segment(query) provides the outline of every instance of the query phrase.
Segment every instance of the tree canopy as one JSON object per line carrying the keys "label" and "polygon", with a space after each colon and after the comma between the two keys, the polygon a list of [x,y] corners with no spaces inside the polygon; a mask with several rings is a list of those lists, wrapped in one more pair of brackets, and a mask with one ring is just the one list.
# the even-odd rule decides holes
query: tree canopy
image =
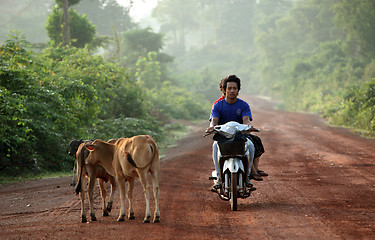
{"label": "tree canopy", "polygon": [[[346,121],[337,121],[342,111],[338,104],[345,103],[349,104],[346,97],[361,92],[372,98],[371,89],[367,87],[375,76],[369,69],[373,69],[375,39],[375,6],[372,0],[355,1],[345,0],[330,0],[324,1],[316,0],[298,1],[266,0],[180,1],[165,0],[158,5],[153,14],[161,23],[161,30],[169,40],[165,50],[176,58],[174,69],[178,72],[180,84],[186,84],[185,79],[203,79],[200,75],[201,71],[216,72],[216,78],[209,81],[216,82],[222,77],[229,74],[237,74],[245,83],[245,89],[252,93],[268,95],[283,101],[283,107],[290,110],[315,112],[323,114],[333,122],[348,126],[354,126],[372,131],[370,125],[364,123],[373,121],[373,115],[367,115],[372,109],[349,108],[353,117],[350,121],[348,117],[342,116]],[[358,98],[349,98],[353,101],[363,101]],[[182,13],[176,9],[184,9]],[[370,91],[358,90],[365,88]],[[197,84],[202,86],[202,81]]]}

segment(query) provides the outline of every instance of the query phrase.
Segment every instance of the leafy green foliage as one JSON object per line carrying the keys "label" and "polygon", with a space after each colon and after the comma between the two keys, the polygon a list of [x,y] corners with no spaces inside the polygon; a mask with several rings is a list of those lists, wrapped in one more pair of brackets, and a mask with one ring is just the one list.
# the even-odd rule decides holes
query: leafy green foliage
{"label": "leafy green foliage", "polygon": [[100,120],[96,123],[94,127],[90,129],[89,134],[90,136],[94,136],[99,139],[108,140],[112,138],[131,137],[137,135],[145,135],[143,134],[151,135],[157,141],[162,140],[164,135],[162,128],[160,128],[159,124],[151,119],[147,120],[137,118],[123,117],[118,118],[104,120]]}
{"label": "leafy green foliage", "polygon": [[375,24],[375,6],[374,2],[370,0],[360,1],[341,0],[334,3],[333,7],[335,15],[335,22],[338,28],[342,29],[343,34],[345,34],[345,49],[348,55],[353,57],[364,58],[368,60],[374,59],[375,53],[375,46],[374,42],[375,36],[375,28],[373,27]]}
{"label": "leafy green foliage", "polygon": [[[125,32],[122,37],[122,45],[123,47],[120,52],[123,64],[128,67],[132,67],[136,65],[139,57],[147,57],[149,52],[155,52],[158,56],[163,46],[163,35],[152,32],[150,28],[145,29],[136,29]],[[163,64],[172,61],[172,58],[166,54],[163,54],[158,60]]]}
{"label": "leafy green foliage", "polygon": [[150,96],[153,101],[152,106],[160,109],[161,113],[172,118],[179,119],[186,119],[190,120],[195,119],[201,119],[207,117],[210,110],[208,103],[204,106],[201,105],[202,101],[198,100],[203,98],[203,96],[190,92],[183,88],[180,88],[172,84],[171,82],[165,81],[160,88],[155,88],[148,91],[148,95]]}
{"label": "leafy green foliage", "polygon": [[[82,16],[77,13],[75,9],[69,9],[69,13],[68,15],[70,23],[70,29],[71,45],[75,47],[81,48],[85,47],[85,45],[90,43],[94,39],[95,33],[95,27],[87,20],[86,16]],[[50,37],[53,46],[57,46],[63,42],[63,35],[62,31],[63,21],[63,12],[61,8],[54,7],[50,16],[48,17],[46,27],[48,36]]]}
{"label": "leafy green foliage", "polygon": [[129,9],[122,6],[115,0],[82,0],[76,5],[72,7],[80,13],[86,15],[92,24],[95,25],[97,34],[101,35],[112,36],[114,32],[120,33],[125,32],[135,27],[136,25],[132,20],[129,15]]}
{"label": "leafy green foliage", "polygon": [[[141,98],[142,91],[137,84],[129,79],[125,70],[113,63],[104,61],[100,56],[90,56],[87,50],[74,48],[50,48],[42,55],[35,56],[25,49],[29,45],[23,38],[15,37],[0,47],[0,114],[2,127],[0,133],[0,144],[1,169],[11,174],[16,174],[25,170],[31,171],[36,160],[41,171],[67,170],[72,167],[71,158],[66,155],[67,144],[73,138],[98,138],[94,134],[111,138],[135,132],[147,132],[157,134],[161,131],[157,125],[147,120],[147,109]],[[139,124],[130,124],[133,118],[138,118]],[[115,123],[110,128],[108,123]],[[130,130],[134,125],[136,129]]]}
{"label": "leafy green foliage", "polygon": [[[258,1],[242,0],[202,1],[198,0],[186,1],[165,0],[159,3],[153,13],[162,25],[160,29],[170,41],[166,49],[176,57],[176,62],[173,68],[179,86],[191,85],[190,89],[195,92],[194,86],[216,86],[220,78],[228,74],[237,74],[245,84],[242,92],[270,95],[283,100],[287,109],[320,113],[340,124],[356,126],[371,129],[371,125],[363,123],[373,121],[371,114],[363,113],[371,110],[360,110],[350,104],[353,94],[363,93],[362,85],[367,87],[367,81],[375,76],[371,63],[375,58],[375,27],[375,6],[372,0],[355,1],[347,0],[330,0],[286,1],[264,0]],[[203,69],[217,74],[208,74],[211,84],[200,85],[198,79],[202,79]],[[214,94],[207,91],[205,95],[209,98]],[[345,113],[351,112],[351,117],[344,117]],[[347,112],[341,104],[347,106]],[[337,121],[341,116],[343,121]]]}
{"label": "leafy green foliage", "polygon": [[[307,2],[297,2],[281,15],[278,8],[274,8],[274,12],[270,13],[268,8],[258,12],[261,26],[265,24],[272,27],[262,31],[256,42],[261,50],[261,81],[268,84],[270,93],[281,96],[289,110],[300,110],[321,113],[336,124],[355,127],[373,131],[371,124],[375,116],[371,114],[372,108],[360,109],[359,105],[364,102],[372,102],[373,95],[369,93],[367,85],[368,79],[374,76],[369,67],[371,60],[375,58],[373,48],[375,36],[371,24],[374,20],[375,5],[367,1],[354,2],[350,1],[322,1],[314,0]],[[273,19],[273,25],[266,19]],[[361,98],[361,93],[365,99]]]}
{"label": "leafy green foliage", "polygon": [[[36,162],[41,172],[68,170],[72,167],[72,158],[66,155],[67,145],[72,138],[96,139],[100,138],[106,140],[113,138],[128,137],[140,134],[150,134],[158,141],[163,140],[165,135],[161,122],[168,123],[170,117],[190,119],[201,118],[206,113],[195,95],[166,81],[161,84],[160,73],[160,63],[156,58],[156,52],[150,52],[147,57],[139,61],[137,73],[137,77],[130,74],[127,70],[115,63],[105,60],[99,56],[92,56],[87,49],[83,49],[72,47],[51,47],[45,50],[43,54],[35,54],[27,50],[30,44],[17,34],[0,47],[0,117],[1,121],[0,142],[0,165],[1,171],[9,175],[16,175],[22,172],[33,173]],[[144,85],[149,85],[154,80],[155,88],[149,89]]]}
{"label": "leafy green foliage", "polygon": [[[45,53],[50,59],[50,65],[54,70],[55,75],[53,79],[56,83],[61,81],[68,80],[63,90],[66,98],[71,99],[72,104],[80,104],[75,107],[77,116],[89,110],[93,109],[90,114],[82,114],[88,118],[85,121],[97,116],[102,119],[113,118],[117,118],[121,116],[142,118],[146,116],[145,108],[143,106],[141,89],[130,79],[126,70],[114,63],[105,61],[101,56],[91,56],[87,49],[67,48],[51,48]],[[95,110],[101,108],[97,114],[94,114]],[[80,96],[85,99],[77,99]]]}
{"label": "leafy green foliage", "polygon": [[135,75],[140,85],[147,89],[148,96],[150,99],[148,102],[149,108],[149,112],[153,113],[153,116],[158,116],[158,118],[162,118],[166,116],[177,119],[190,119],[205,118],[209,109],[207,106],[202,107],[201,103],[204,102],[204,97],[194,92],[186,90],[188,88],[182,88],[177,86],[170,81],[162,80],[161,73],[160,62],[156,60],[157,55],[156,52],[149,52],[147,57],[139,58]]}
{"label": "leafy green foliage", "polygon": [[[38,156],[40,152],[45,153],[39,159],[42,166],[50,165],[47,160],[47,156],[53,155],[54,149],[63,145],[50,140],[62,138],[61,127],[56,123],[65,121],[64,110],[64,103],[59,93],[46,82],[46,68],[36,63],[29,52],[25,50],[27,43],[23,38],[14,37],[16,39],[7,41],[0,49],[0,69],[1,109],[0,109],[2,124],[0,153],[1,161],[1,168],[5,170],[10,174],[16,173],[25,169],[30,169],[34,163],[34,159]],[[54,167],[61,167],[58,161]],[[60,159],[64,159],[64,156],[59,155]]]}
{"label": "leafy green foliage", "polygon": [[375,77],[373,79],[359,86],[354,86],[346,91],[342,99],[343,99],[341,103],[333,106],[331,108],[327,113],[333,123],[344,126],[370,130],[371,132],[375,132]]}
{"label": "leafy green foliage", "polygon": [[160,64],[156,59],[157,53],[155,52],[149,52],[146,59],[146,57],[140,57],[136,63],[137,71],[135,75],[137,79],[137,80],[141,85],[151,89],[154,88],[160,87],[161,81],[161,71]]}

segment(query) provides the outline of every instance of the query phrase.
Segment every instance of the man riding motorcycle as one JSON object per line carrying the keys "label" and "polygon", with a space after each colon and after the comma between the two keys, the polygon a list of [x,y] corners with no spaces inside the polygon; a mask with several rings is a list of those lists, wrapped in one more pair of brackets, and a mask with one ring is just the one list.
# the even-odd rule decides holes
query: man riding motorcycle
{"label": "man riding motorcycle", "polygon": [[[241,85],[240,79],[235,75],[229,75],[223,79],[222,83],[224,91],[225,98],[217,102],[213,107],[211,112],[210,121],[210,125],[206,130],[207,134],[213,132],[215,126],[218,125],[224,124],[230,121],[234,121],[243,124],[251,125],[252,117],[250,108],[248,104],[244,101],[238,98],[238,96]],[[250,175],[251,171],[251,167],[253,163],[255,150],[254,145],[248,138],[246,144],[246,155],[249,162],[248,167],[249,165],[248,174]],[[213,159],[215,167],[216,172],[219,173],[219,170],[217,154],[217,143],[216,140],[213,144]],[[221,184],[221,180],[219,177],[214,186],[215,189],[220,188]],[[252,186],[249,175],[246,182],[247,186]],[[216,176],[220,176],[219,174]]]}

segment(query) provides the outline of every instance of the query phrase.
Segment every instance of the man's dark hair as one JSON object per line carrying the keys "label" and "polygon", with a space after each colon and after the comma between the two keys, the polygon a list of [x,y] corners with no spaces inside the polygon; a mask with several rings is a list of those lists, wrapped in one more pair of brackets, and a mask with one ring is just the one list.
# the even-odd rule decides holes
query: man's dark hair
{"label": "man's dark hair", "polygon": [[223,83],[224,79],[221,79],[219,83],[219,89],[221,90],[223,87]]}
{"label": "man's dark hair", "polygon": [[222,84],[225,91],[226,91],[228,81],[229,82],[233,82],[237,83],[237,87],[239,91],[241,87],[241,83],[239,78],[235,75],[230,75],[226,76],[226,77],[222,79]]}

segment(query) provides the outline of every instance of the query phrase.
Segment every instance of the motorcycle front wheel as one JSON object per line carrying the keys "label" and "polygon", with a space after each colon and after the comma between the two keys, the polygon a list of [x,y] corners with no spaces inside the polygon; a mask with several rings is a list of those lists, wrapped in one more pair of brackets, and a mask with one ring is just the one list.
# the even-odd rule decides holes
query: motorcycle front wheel
{"label": "motorcycle front wheel", "polygon": [[230,198],[231,210],[233,211],[237,211],[237,199],[238,195],[237,186],[237,173],[231,173],[231,183]]}

